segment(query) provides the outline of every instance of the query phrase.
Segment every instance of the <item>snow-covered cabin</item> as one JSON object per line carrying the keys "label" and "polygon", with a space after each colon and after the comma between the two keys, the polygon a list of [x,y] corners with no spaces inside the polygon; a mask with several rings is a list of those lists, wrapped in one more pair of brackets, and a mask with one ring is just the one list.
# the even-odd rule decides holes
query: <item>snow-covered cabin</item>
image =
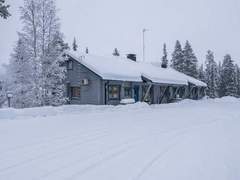
{"label": "snow-covered cabin", "polygon": [[134,59],[124,58],[115,56],[109,57],[104,57],[87,54],[83,54],[73,51],[73,52],[65,52],[67,72],[66,86],[67,88],[66,95],[69,99],[69,104],[93,104],[102,105],[107,104],[116,105],[126,101],[126,99],[133,99],[136,101],[134,102],[143,101],[153,104],[167,103],[175,101],[177,99],[186,99],[184,98],[199,99],[205,96],[205,92],[206,84],[198,80],[177,71],[171,68],[162,68],[151,63],[138,62]]}

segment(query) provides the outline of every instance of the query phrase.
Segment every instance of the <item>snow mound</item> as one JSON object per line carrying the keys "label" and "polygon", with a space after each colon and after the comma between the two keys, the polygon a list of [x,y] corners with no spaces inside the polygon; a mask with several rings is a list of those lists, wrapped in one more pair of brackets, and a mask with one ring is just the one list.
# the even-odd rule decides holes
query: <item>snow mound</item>
{"label": "snow mound", "polygon": [[12,119],[17,117],[18,115],[17,110],[12,108],[7,108],[9,109],[0,109],[0,120],[5,119]]}
{"label": "snow mound", "polygon": [[[143,109],[148,110],[146,109],[165,108],[171,108],[181,106],[187,106],[201,104],[218,103],[222,105],[224,105],[224,103],[240,103],[240,99],[234,97],[228,96],[229,97],[218,98],[214,99],[204,98],[201,100],[197,100],[185,99],[174,103],[168,104],[152,105],[142,102],[132,103],[134,101],[131,100],[125,99],[123,105],[114,106],[110,105],[101,105],[103,106],[95,105],[66,105],[58,107],[53,107],[49,106],[45,107],[41,107],[21,109],[5,108],[7,109],[0,109],[0,120],[9,119],[7,120],[13,119],[17,119],[34,118],[41,117],[56,116],[60,114],[67,114],[71,115],[74,114],[76,115],[90,113],[98,113],[112,111],[114,112],[119,111],[140,111]],[[128,104],[130,101],[132,104]]]}
{"label": "snow mound", "polygon": [[217,98],[213,100],[216,102],[234,102],[232,103],[236,102],[240,102],[240,99],[232,96],[225,96],[227,97]]}
{"label": "snow mound", "polygon": [[135,100],[131,98],[129,99],[122,99],[120,102],[120,104],[134,104],[135,102]]}
{"label": "snow mound", "polygon": [[117,106],[105,105],[101,106],[97,105],[66,105],[58,107],[53,107],[49,106],[45,107],[38,107],[34,108],[18,109],[8,108],[4,109],[0,109],[0,120],[7,119],[18,119],[33,118],[42,117],[55,116],[61,114],[70,114],[68,115],[77,114],[102,112],[127,110],[125,111],[134,110],[138,110],[143,108],[147,108],[150,106],[146,103],[138,102],[138,103],[122,105]]}

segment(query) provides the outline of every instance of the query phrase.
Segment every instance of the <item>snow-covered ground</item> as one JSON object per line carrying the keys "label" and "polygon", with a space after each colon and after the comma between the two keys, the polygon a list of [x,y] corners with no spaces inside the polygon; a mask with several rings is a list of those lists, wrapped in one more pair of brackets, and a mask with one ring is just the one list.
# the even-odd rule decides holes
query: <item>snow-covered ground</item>
{"label": "snow-covered ground", "polygon": [[174,104],[149,106],[145,104],[138,104],[123,106],[65,106],[56,108],[50,107],[20,110],[8,109],[0,110],[0,180],[7,180],[27,180],[31,179],[38,180],[59,180],[66,179],[89,180],[204,180],[240,180],[240,100],[228,97],[223,99],[194,101],[188,100]]}

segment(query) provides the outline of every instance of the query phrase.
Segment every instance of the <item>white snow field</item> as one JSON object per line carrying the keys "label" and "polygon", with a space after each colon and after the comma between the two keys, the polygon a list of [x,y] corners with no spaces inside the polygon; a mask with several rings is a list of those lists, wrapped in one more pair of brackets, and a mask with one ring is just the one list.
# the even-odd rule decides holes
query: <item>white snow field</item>
{"label": "white snow field", "polygon": [[174,104],[149,106],[141,103],[132,105],[120,106],[70,106],[37,108],[21,110],[7,109],[0,110],[0,180],[70,180],[74,179],[79,180],[240,180],[240,100],[228,97],[223,99],[194,101],[188,100]]}

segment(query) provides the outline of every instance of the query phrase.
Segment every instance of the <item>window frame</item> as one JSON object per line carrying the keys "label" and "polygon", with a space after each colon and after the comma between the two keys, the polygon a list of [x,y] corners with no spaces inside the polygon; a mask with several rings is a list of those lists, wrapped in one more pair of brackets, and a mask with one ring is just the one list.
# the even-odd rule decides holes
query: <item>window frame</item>
{"label": "window frame", "polygon": [[[108,100],[120,100],[121,86],[119,85],[108,85]],[[113,94],[111,97],[110,89],[111,91],[111,87],[113,92],[113,88],[116,87],[118,91],[118,92],[117,96],[119,97],[113,97]]]}
{"label": "window frame", "polygon": [[[73,70],[73,60],[68,60],[67,63],[67,70]],[[70,65],[71,63],[71,67]]]}
{"label": "window frame", "polygon": [[[124,98],[132,98],[133,92],[132,91],[132,87],[128,86],[124,87]],[[128,90],[128,96],[126,93]],[[126,92],[126,90],[127,90],[127,91]]]}
{"label": "window frame", "polygon": [[[71,99],[73,99],[80,98],[81,96],[81,88],[78,86],[72,86],[70,87],[71,97],[70,95]],[[75,90],[78,89],[79,90],[78,94],[80,95],[76,96],[75,97],[76,90],[74,93],[74,89]]]}

